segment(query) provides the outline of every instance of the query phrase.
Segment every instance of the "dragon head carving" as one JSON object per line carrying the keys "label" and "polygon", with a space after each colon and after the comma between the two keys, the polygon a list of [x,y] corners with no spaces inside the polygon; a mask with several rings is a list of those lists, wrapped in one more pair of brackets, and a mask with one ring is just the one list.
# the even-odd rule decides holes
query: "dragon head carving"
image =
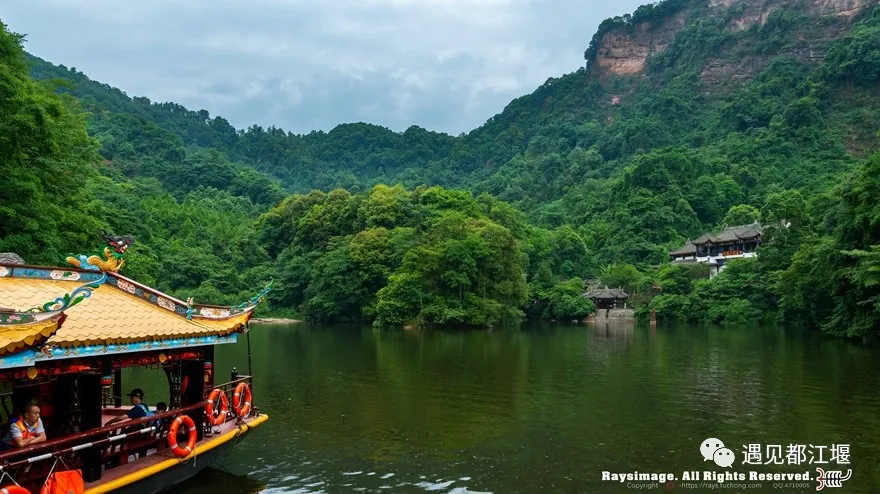
{"label": "dragon head carving", "polygon": [[107,241],[109,246],[117,253],[120,255],[124,255],[126,251],[134,242],[134,237],[130,235],[116,236],[102,231],[102,237]]}

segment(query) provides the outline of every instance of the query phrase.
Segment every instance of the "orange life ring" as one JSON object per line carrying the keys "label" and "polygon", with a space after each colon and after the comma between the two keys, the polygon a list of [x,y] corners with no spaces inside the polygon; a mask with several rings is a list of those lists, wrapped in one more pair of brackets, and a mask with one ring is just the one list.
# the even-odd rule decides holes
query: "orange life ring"
{"label": "orange life ring", "polygon": [[[175,418],[169,427],[168,438],[168,445],[174,455],[180,458],[186,457],[193,452],[197,438],[197,430],[193,420],[188,415],[182,415]],[[177,436],[180,425],[185,425],[188,430],[188,438],[187,445],[182,448],[178,445]]]}
{"label": "orange life ring", "polygon": [[20,486],[16,485],[11,485],[13,486],[8,486],[0,489],[0,494],[32,494],[28,490]]}
{"label": "orange life ring", "polygon": [[248,384],[242,381],[235,389],[233,397],[233,409],[237,417],[245,418],[249,414],[251,409],[252,396],[250,388]]}
{"label": "orange life ring", "polygon": [[[229,405],[227,396],[221,389],[215,388],[208,397],[206,408],[206,414],[208,422],[213,426],[221,426],[226,420]],[[214,403],[218,401],[219,399],[219,412],[215,418],[214,413]]]}

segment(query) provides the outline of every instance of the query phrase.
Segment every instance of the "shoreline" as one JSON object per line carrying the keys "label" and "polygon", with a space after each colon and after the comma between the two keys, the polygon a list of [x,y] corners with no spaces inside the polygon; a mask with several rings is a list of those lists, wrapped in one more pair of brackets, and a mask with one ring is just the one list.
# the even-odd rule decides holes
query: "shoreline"
{"label": "shoreline", "polygon": [[300,323],[304,321],[300,320],[285,318],[270,318],[253,318],[249,320],[249,323],[257,323],[280,324],[287,324]]}

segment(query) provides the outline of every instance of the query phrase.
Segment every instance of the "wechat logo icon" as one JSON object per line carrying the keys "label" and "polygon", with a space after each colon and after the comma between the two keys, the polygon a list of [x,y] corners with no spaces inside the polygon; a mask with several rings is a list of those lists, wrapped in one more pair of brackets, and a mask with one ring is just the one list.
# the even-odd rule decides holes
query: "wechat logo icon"
{"label": "wechat logo icon", "polygon": [[721,440],[716,438],[708,438],[701,443],[700,448],[700,452],[705,461],[713,460],[719,467],[728,468],[735,462],[735,456],[732,450],[726,448]]}

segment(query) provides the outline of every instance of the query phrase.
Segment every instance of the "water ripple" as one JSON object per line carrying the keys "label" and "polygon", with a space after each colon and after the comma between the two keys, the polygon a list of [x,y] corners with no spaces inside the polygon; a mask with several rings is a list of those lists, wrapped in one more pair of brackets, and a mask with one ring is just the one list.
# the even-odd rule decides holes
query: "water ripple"
{"label": "water ripple", "polygon": [[[252,332],[256,399],[272,419],[247,437],[222,464],[246,482],[235,492],[436,492],[453,493],[536,492],[599,492],[608,487],[597,480],[602,469],[672,471],[703,468],[697,446],[706,437],[720,437],[732,444],[850,443],[863,461],[880,458],[880,398],[869,384],[880,371],[876,351],[844,342],[824,342],[811,335],[767,329],[589,327],[560,325],[486,332],[381,332],[296,325],[292,327],[268,327]],[[246,347],[240,344],[217,347],[218,376],[233,365],[246,368]],[[872,485],[880,485],[880,471],[867,469],[848,483],[849,492],[872,492]],[[228,478],[214,484],[199,476],[205,487],[191,486],[182,491],[191,494],[214,492],[235,484]]]}

